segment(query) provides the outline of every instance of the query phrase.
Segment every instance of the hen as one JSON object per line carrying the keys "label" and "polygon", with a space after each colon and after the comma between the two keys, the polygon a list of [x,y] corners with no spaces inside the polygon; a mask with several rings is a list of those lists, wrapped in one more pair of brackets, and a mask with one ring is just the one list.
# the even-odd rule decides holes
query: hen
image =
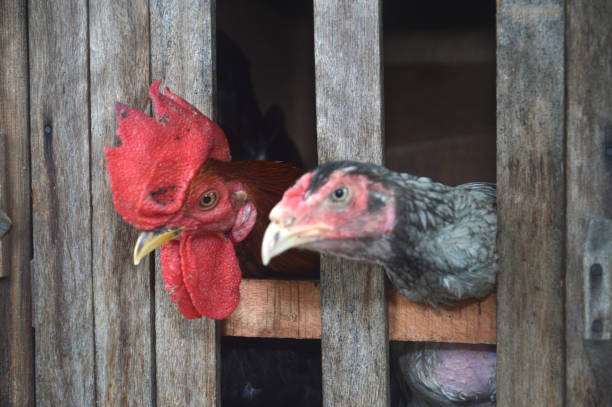
{"label": "hen", "polygon": [[[105,148],[114,205],[125,220],[143,232],[137,241],[134,253],[135,263],[163,243],[161,253],[162,273],[167,290],[185,318],[207,317],[219,320],[230,315],[239,302],[239,286],[243,272],[247,275],[261,275],[265,273],[258,253],[268,211],[278,200],[284,189],[293,183],[303,171],[279,162],[251,161],[231,162],[227,140],[219,127],[187,102],[167,89],[164,95],[159,91],[160,81],[151,85],[150,94],[155,110],[155,118],[119,103],[116,107],[119,126],[117,132],[122,141],[122,146]],[[270,267],[273,269],[291,270],[297,274],[316,271],[316,258],[296,252]]]}
{"label": "hen", "polygon": [[462,299],[483,297],[494,290],[498,265],[495,247],[496,231],[496,201],[494,184],[474,183],[451,187],[407,174],[396,173],[376,165],[347,161],[324,164],[314,171],[304,175],[294,186],[285,192],[282,200],[270,213],[271,222],[264,237],[262,255],[265,264],[273,257],[292,247],[300,247],[380,264],[384,267],[389,278],[402,294],[415,302],[425,302],[435,307],[441,304],[451,304]]}
{"label": "hen", "polygon": [[[462,299],[483,297],[494,290],[497,270],[496,237],[496,206],[495,185],[485,183],[473,183],[451,187],[407,174],[396,173],[377,165],[348,161],[324,164],[301,177],[295,185],[285,192],[282,200],[270,213],[271,222],[265,234],[262,249],[263,263],[290,248],[299,247],[382,265],[392,283],[409,299],[437,307],[441,304],[451,304]],[[490,405],[495,398],[495,351],[490,347],[450,344],[446,345],[393,343],[392,351],[413,394],[413,406]]]}

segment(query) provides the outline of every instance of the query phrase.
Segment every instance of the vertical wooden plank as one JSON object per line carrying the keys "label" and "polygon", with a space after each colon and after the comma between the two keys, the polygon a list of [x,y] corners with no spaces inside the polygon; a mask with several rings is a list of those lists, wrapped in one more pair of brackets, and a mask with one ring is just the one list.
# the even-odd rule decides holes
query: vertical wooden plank
{"label": "vertical wooden plank", "polygon": [[[353,159],[378,163],[383,161],[382,147],[383,138],[381,42],[381,6],[379,1],[333,1],[315,0],[314,5],[316,100],[317,118],[318,152],[320,162],[343,159]],[[324,406],[385,406],[389,405],[388,326],[385,301],[384,274],[380,267],[355,263],[340,258],[323,256],[321,267],[322,350]]]}
{"label": "vertical wooden plank", "polygon": [[14,405],[25,406],[34,405],[34,374],[31,317],[30,273],[31,241],[30,185],[28,115],[27,19],[25,0],[1,0],[0,5],[0,98],[0,209],[6,211],[13,224],[10,230],[0,241],[0,345],[0,405]]}
{"label": "vertical wooden plank", "polygon": [[[214,40],[215,26],[215,0],[201,0],[197,2],[174,2],[166,0],[152,0],[151,5],[151,40],[152,80],[162,79],[172,91],[182,96],[205,114],[214,118],[215,107],[215,44]],[[218,328],[215,322],[206,318],[189,321],[181,315],[165,290],[161,274],[157,272],[155,284],[155,314],[157,381],[157,405],[199,405],[212,406],[219,405],[219,368],[220,360]]]}
{"label": "vertical wooden plank", "polygon": [[582,273],[585,244],[589,221],[592,217],[612,219],[612,79],[610,68],[612,64],[612,33],[610,29],[612,18],[612,3],[607,0],[572,0],[567,3],[567,16],[568,24],[566,28],[567,48],[567,263],[566,286],[567,406],[603,406],[601,399],[603,392],[610,393],[610,388],[597,388],[583,341],[583,284]]}
{"label": "vertical wooden plank", "polygon": [[499,229],[498,242],[501,269],[498,277],[497,372],[497,405],[501,407],[536,406],[563,406],[565,377],[564,319],[565,171],[564,140],[564,2],[560,0],[531,1],[521,0],[498,1],[497,52],[497,156]]}
{"label": "vertical wooden plank", "polygon": [[34,286],[33,297],[35,336],[36,400],[39,405],[95,405],[94,344],[94,316],[92,311],[90,161],[88,68],[87,1],[29,1],[30,120],[31,136]]}
{"label": "vertical wooden plank", "polygon": [[150,84],[149,33],[149,18],[148,1],[142,0],[119,4],[109,0],[89,2],[91,109],[92,227],[93,275],[95,323],[96,363],[96,389],[99,402],[105,405],[154,405],[152,330],[150,264],[147,260],[137,268],[132,263],[132,248],[136,239],[137,232],[123,221],[113,206],[103,149],[106,145],[117,145],[121,143],[115,135],[117,126],[114,102],[118,101],[145,110],[149,103],[148,88]]}

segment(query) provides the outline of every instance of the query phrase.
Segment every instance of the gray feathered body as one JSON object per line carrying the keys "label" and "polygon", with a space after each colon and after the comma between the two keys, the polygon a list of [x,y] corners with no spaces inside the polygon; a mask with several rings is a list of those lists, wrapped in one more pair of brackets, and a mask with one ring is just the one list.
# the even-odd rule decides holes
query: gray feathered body
{"label": "gray feathered body", "polygon": [[414,301],[427,303],[433,306],[440,304],[451,304],[462,299],[483,297],[494,290],[497,272],[496,235],[497,224],[495,186],[488,183],[472,183],[451,187],[422,178],[403,175],[391,187],[396,197],[398,208],[396,212],[398,217],[392,234],[388,236],[393,254],[384,264],[388,276],[402,294]]}

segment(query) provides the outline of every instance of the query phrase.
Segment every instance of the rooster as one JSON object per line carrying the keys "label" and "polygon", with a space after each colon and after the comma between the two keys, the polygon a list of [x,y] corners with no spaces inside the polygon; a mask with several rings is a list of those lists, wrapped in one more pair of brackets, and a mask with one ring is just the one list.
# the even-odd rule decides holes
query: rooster
{"label": "rooster", "polygon": [[[302,174],[302,170],[278,162],[246,161],[231,162],[226,138],[222,129],[181,98],[166,89],[164,95],[160,91],[160,82],[151,85],[150,93],[156,113],[155,119],[120,103],[116,104],[118,134],[122,141],[121,147],[107,147],[105,151],[115,207],[127,222],[144,231],[135,244],[135,263],[161,244],[162,275],[167,289],[182,315],[189,319],[201,317],[223,318],[230,314],[239,300],[239,285],[241,276],[260,277],[297,275],[308,278],[318,278],[318,255],[297,252],[268,267],[262,265],[260,255],[261,241],[269,210],[282,197],[282,192]],[[286,404],[299,398],[303,406],[321,404],[321,374],[316,351],[319,347],[311,341],[295,341],[280,348],[263,340],[223,337],[221,349],[222,366],[221,397],[224,406],[250,406]],[[255,104],[233,108],[229,99],[218,107],[229,112],[225,116],[228,122],[233,112],[248,110],[251,124],[256,129],[264,124]],[[219,92],[240,96],[247,88],[234,89],[236,81],[220,80]],[[226,60],[222,55],[232,43],[226,43],[219,51],[219,59]],[[242,141],[248,144],[249,134],[241,134]],[[283,392],[278,389],[279,380],[284,382]],[[234,103],[242,103],[238,96]],[[244,147],[243,155],[250,150]]]}
{"label": "rooster", "polygon": [[[278,200],[285,188],[292,184],[303,171],[279,162],[253,161],[230,161],[229,147],[223,131],[212,121],[169,89],[161,94],[159,81],[150,86],[150,94],[155,110],[155,118],[117,102],[118,135],[122,141],[122,146],[105,148],[114,205],[125,220],[143,232],[138,238],[134,252],[135,264],[161,244],[162,273],[167,290],[182,314],[190,319],[204,316],[215,319],[224,319],[232,313],[239,301],[239,286],[242,275],[259,276],[266,274],[259,255],[260,243],[270,209]],[[272,265],[271,269],[303,274],[316,270],[316,257],[297,252]]]}
{"label": "rooster", "polygon": [[[434,182],[427,178],[397,173],[377,165],[348,161],[340,161],[324,164],[302,176],[295,185],[286,191],[281,201],[270,212],[271,223],[266,230],[262,246],[262,257],[265,265],[273,257],[291,248],[299,247],[382,265],[391,281],[403,295],[413,301],[425,303],[437,308],[440,304],[453,304],[462,299],[483,297],[494,290],[497,270],[496,235],[496,202],[495,185],[486,183],[472,183],[451,187]],[[489,348],[471,348],[464,345],[394,344],[394,353],[416,400],[412,405],[486,405],[493,402],[495,395],[495,352]]]}

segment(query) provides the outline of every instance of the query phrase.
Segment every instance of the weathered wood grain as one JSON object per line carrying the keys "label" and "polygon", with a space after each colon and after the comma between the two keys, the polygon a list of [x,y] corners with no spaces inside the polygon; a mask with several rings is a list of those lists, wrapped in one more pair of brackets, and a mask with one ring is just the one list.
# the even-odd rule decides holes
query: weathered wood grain
{"label": "weathered wood grain", "polygon": [[[241,301],[232,315],[221,323],[221,334],[227,336],[283,338],[312,339],[321,339],[321,305],[320,287],[318,281],[301,281],[244,279],[241,284]],[[495,343],[496,311],[495,296],[492,294],[480,301],[469,301],[456,307],[441,307],[439,313],[429,307],[411,302],[392,288],[388,294],[389,339],[405,341],[427,341],[473,343]]]}
{"label": "weathered wood grain", "polygon": [[[152,80],[162,79],[171,90],[183,97],[212,119],[215,115],[215,23],[215,0],[201,0],[197,2],[175,2],[163,0],[154,0],[150,2],[151,14],[151,46]],[[161,275],[158,270],[155,283],[155,316],[157,391],[157,405],[191,405],[214,406],[220,404],[219,383],[220,354],[219,333],[215,322],[206,318],[195,320],[186,320],[176,309],[165,289]]]}
{"label": "weathered wood grain", "polygon": [[389,292],[388,298],[389,334],[389,340],[414,341],[427,341],[457,343],[477,343],[492,344],[496,343],[496,296],[492,294],[480,300],[472,300],[463,302],[453,307],[442,306],[438,312],[427,306],[411,302],[394,289]]}
{"label": "weathered wood grain", "polygon": [[566,406],[604,406],[602,392],[610,393],[610,385],[599,389],[593,376],[583,341],[584,323],[583,309],[584,303],[582,271],[588,225],[591,218],[612,219],[612,77],[609,70],[612,65],[612,33],[609,28],[612,17],[612,3],[605,0],[590,1],[572,0],[567,2],[567,142],[567,252],[566,293],[567,399]]}
{"label": "weathered wood grain", "polygon": [[34,363],[31,310],[30,262],[31,256],[30,168],[28,99],[27,24],[26,2],[18,0],[1,0],[0,5],[0,91],[0,208],[5,211],[12,221],[11,229],[0,239],[0,278],[0,295],[0,405],[34,406]]}
{"label": "weathered wood grain", "polygon": [[[313,2],[314,14],[315,67],[318,155],[320,162],[342,159],[354,159],[379,163],[383,162],[383,118],[381,41],[381,6],[379,1],[333,1],[317,0]],[[385,277],[380,267],[365,265],[338,258],[323,256],[321,264],[323,405],[384,406],[389,404],[388,331],[385,297]]]}
{"label": "weathered wood grain", "polygon": [[28,5],[29,25],[30,107],[34,271],[33,276],[33,298],[35,334],[36,402],[40,405],[95,405],[94,338],[94,322],[92,290],[90,156],[87,1],[56,1],[30,1]]}
{"label": "weathered wood grain", "polygon": [[148,94],[150,62],[149,57],[149,17],[148,2],[144,0],[125,3],[104,0],[89,3],[91,110],[91,155],[93,290],[94,296],[96,361],[96,388],[98,403],[106,405],[154,405],[154,364],[152,332],[151,264],[146,260],[137,267],[132,264],[132,248],[138,233],[121,219],[113,206],[103,147],[121,143],[115,135],[117,126],[114,102],[118,101],[145,111],[150,102]]}
{"label": "weathered wood grain", "polygon": [[564,125],[564,3],[560,0],[548,0],[534,3],[520,0],[498,1],[497,55],[497,160],[500,272],[498,279],[497,370],[497,403],[498,407],[539,406],[564,406],[565,364],[564,331],[565,183]]}
{"label": "weathered wood grain", "polygon": [[241,297],[239,305],[229,318],[220,322],[221,334],[226,336],[296,338],[305,339],[320,338],[321,332],[321,301],[318,281],[282,280],[267,280],[243,279],[240,286]]}

